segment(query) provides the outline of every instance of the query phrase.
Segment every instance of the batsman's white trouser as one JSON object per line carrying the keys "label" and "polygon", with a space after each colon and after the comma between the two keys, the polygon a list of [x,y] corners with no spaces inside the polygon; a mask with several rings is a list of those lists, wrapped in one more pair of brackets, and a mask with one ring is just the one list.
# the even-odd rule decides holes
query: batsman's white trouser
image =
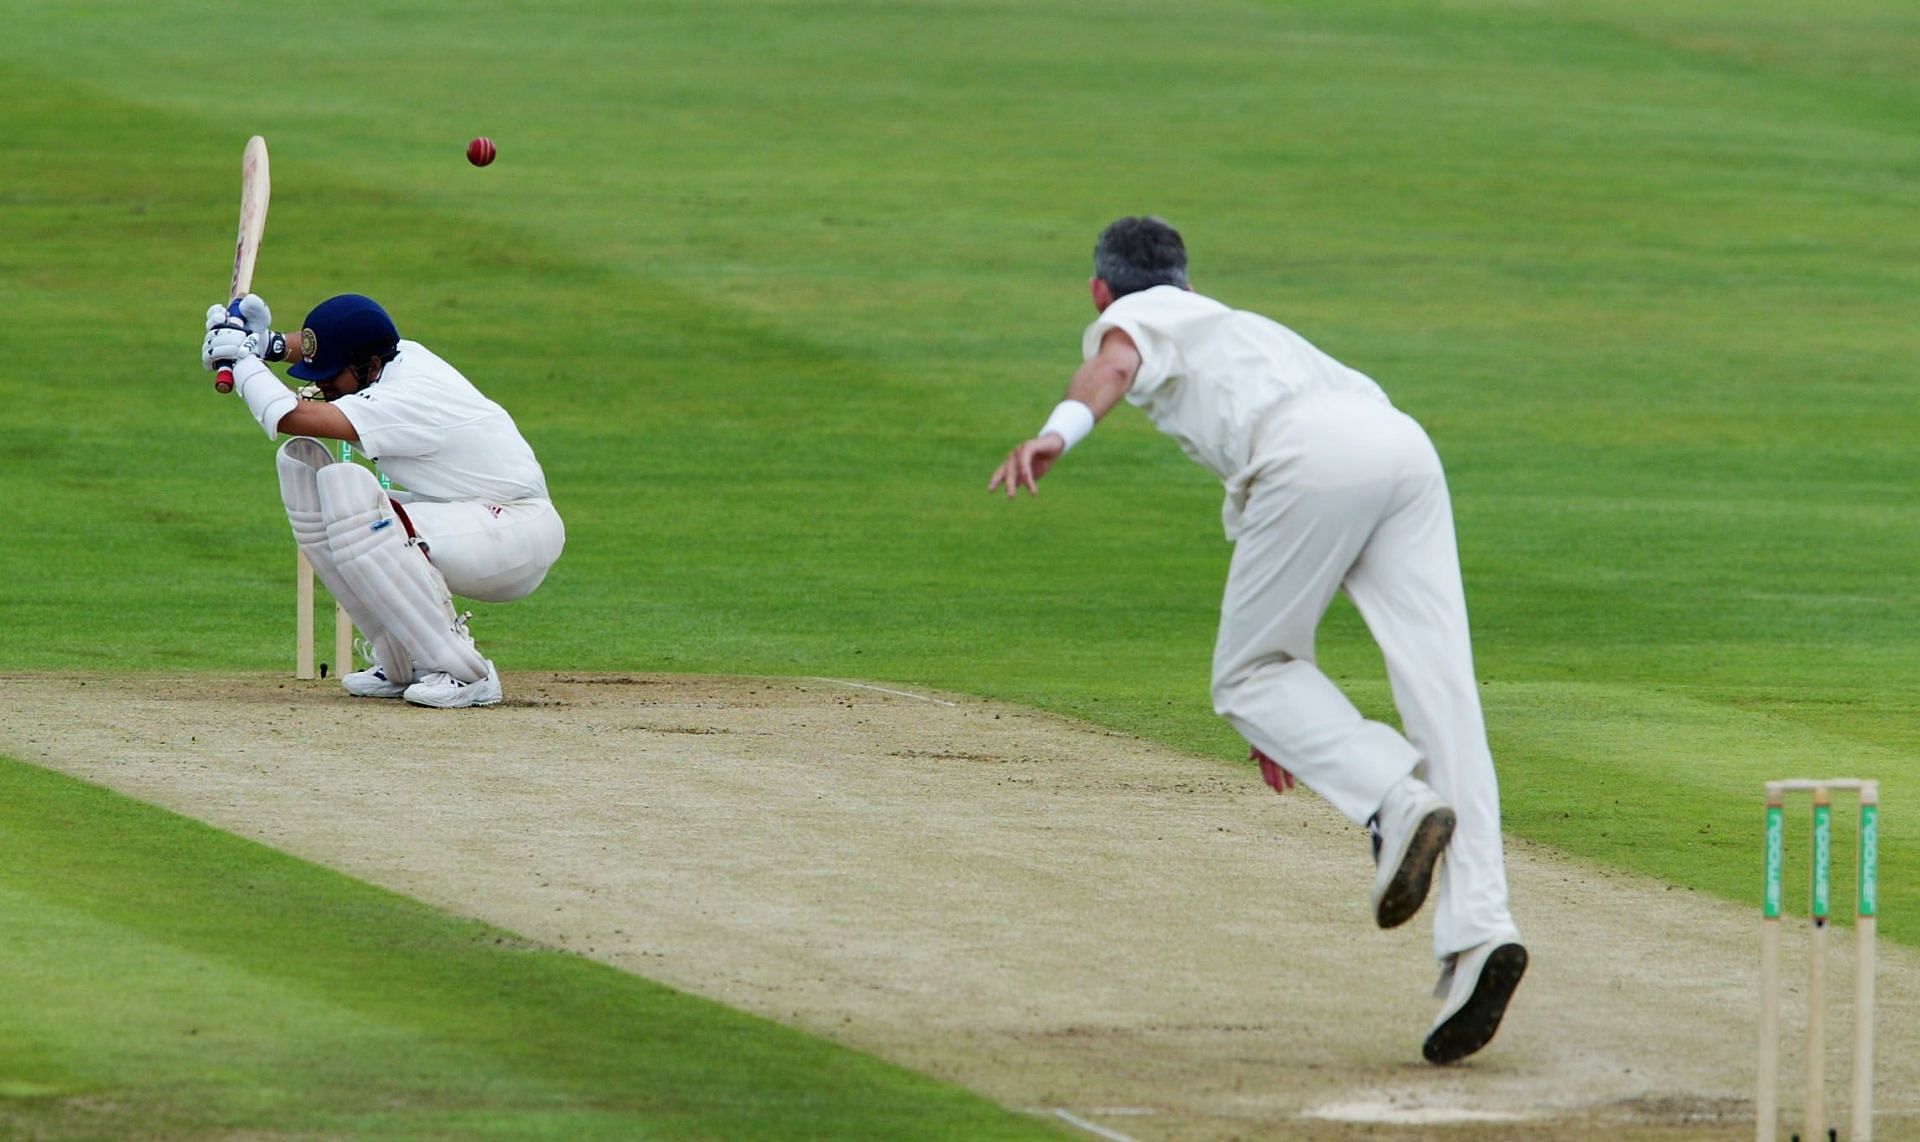
{"label": "batsman's white trouser", "polygon": [[475,501],[445,502],[414,499],[404,506],[409,519],[429,550],[431,560],[457,595],[487,602],[509,602],[528,596],[538,587],[563,550],[565,535],[563,523],[550,501],[534,500],[502,504]]}
{"label": "batsman's white trouser", "polygon": [[[1440,959],[1493,938],[1518,935],[1508,908],[1497,781],[1479,701],[1449,496],[1439,459],[1423,429],[1413,419],[1373,397],[1312,393],[1287,401],[1258,430],[1255,461],[1231,483],[1227,520],[1237,542],[1226,586],[1213,670],[1214,707],[1247,739],[1358,824],[1373,816],[1393,782],[1415,771],[1456,811],[1459,820],[1435,889],[1434,949]],[[1405,734],[1367,719],[1315,664],[1315,633],[1336,591],[1345,588],[1381,649]]]}

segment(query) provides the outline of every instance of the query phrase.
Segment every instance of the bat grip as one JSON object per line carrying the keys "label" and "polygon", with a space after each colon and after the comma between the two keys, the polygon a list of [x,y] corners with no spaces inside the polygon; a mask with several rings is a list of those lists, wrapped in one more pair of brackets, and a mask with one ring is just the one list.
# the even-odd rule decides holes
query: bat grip
{"label": "bat grip", "polygon": [[[234,376],[230,366],[222,366],[216,373],[215,387],[217,392],[224,394],[232,392],[234,387]],[[228,307],[229,315],[236,318],[240,316],[240,310],[241,296],[233,296]]]}

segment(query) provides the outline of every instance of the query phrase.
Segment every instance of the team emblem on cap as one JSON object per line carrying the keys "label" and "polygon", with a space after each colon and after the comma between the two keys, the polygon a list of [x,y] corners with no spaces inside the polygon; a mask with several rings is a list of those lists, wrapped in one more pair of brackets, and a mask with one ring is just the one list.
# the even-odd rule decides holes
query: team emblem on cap
{"label": "team emblem on cap", "polygon": [[300,333],[300,348],[302,360],[312,360],[317,352],[317,338],[312,328],[303,328]]}

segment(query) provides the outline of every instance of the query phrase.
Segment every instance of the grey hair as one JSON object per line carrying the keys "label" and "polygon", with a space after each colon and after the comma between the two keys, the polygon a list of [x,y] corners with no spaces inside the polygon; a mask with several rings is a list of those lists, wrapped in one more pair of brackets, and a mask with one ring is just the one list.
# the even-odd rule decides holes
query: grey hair
{"label": "grey hair", "polygon": [[1114,221],[1103,230],[1094,249],[1095,275],[1106,282],[1116,298],[1163,284],[1187,289],[1187,255],[1181,235],[1175,228],[1160,218],[1149,216],[1127,216]]}

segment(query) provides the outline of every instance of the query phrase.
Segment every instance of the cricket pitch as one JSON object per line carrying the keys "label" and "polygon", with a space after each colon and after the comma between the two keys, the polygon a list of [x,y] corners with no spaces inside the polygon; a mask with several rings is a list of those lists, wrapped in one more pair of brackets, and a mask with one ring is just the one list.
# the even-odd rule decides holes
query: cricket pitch
{"label": "cricket pitch", "polygon": [[[0,752],[93,781],[381,886],[829,1038],[1105,1138],[1458,1138],[1750,1138],[1757,1013],[1757,913],[1703,895],[1510,843],[1514,908],[1534,961],[1496,1042],[1460,1067],[1433,1069],[1419,1055],[1436,1004],[1425,916],[1392,933],[1375,930],[1366,912],[1371,870],[1364,834],[1303,789],[1278,799],[1252,771],[1034,711],[858,680],[517,673],[499,709],[440,712],[345,697],[335,685],[262,677],[14,675],[0,678]],[[1920,956],[1883,943],[1880,970],[1880,1129],[1889,1138],[1920,1127]],[[1831,994],[1847,995],[1848,933],[1841,933]],[[1785,1089],[1800,1065],[1788,1037]],[[1847,1042],[1844,1009],[1829,1041]]]}

